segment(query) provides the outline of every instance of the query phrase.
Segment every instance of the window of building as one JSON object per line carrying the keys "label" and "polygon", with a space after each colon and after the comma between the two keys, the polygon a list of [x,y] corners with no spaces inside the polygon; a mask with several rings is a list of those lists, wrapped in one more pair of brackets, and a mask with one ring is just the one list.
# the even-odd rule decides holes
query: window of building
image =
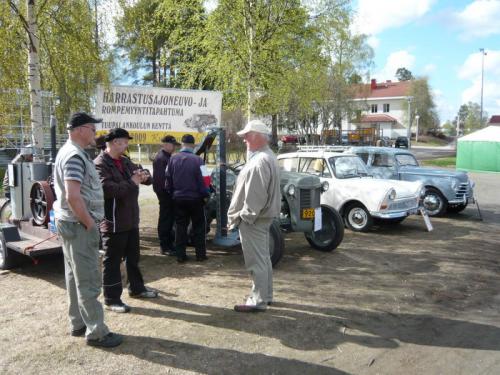
{"label": "window of building", "polygon": [[383,112],[390,112],[390,104],[386,103],[388,104],[383,104]]}
{"label": "window of building", "polygon": [[378,105],[376,104],[372,104],[371,107],[371,113],[377,113],[378,111]]}

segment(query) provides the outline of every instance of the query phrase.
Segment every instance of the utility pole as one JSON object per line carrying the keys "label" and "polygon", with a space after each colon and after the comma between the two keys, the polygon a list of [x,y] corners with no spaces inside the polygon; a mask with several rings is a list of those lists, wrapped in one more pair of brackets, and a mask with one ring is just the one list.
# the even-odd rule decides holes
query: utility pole
{"label": "utility pole", "polygon": [[417,114],[415,115],[416,125],[416,142],[418,143],[419,127],[419,120],[420,116]]}
{"label": "utility pole", "polygon": [[407,130],[408,144],[408,148],[411,148],[411,103],[413,98],[412,96],[408,96],[407,98],[408,104],[408,126]]}
{"label": "utility pole", "polygon": [[483,47],[478,50],[481,52],[482,65],[481,72],[481,91],[480,110],[480,125],[482,128],[483,124],[483,95],[484,75],[484,56],[487,55]]}

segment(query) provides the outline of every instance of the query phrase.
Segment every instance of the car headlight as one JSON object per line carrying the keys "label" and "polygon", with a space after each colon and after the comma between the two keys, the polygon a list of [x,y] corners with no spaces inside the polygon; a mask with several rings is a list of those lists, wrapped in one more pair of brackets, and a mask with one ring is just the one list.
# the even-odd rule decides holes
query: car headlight
{"label": "car headlight", "polygon": [[388,199],[390,200],[394,200],[396,197],[396,191],[393,189],[392,188],[388,195]]}
{"label": "car headlight", "polygon": [[329,183],[327,181],[323,181],[325,182],[322,182],[321,186],[322,190],[322,192],[324,192],[328,191],[329,187]]}
{"label": "car headlight", "polygon": [[455,190],[458,188],[459,184],[459,183],[458,179],[454,178],[451,178],[451,187],[454,191]]}
{"label": "car headlight", "polygon": [[295,196],[295,186],[292,184],[287,187],[287,194],[291,196]]}

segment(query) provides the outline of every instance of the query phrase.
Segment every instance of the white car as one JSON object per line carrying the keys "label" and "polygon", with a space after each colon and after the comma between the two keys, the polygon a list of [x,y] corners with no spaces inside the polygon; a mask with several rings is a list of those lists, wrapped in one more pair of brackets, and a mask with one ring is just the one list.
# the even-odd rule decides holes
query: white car
{"label": "white car", "polygon": [[336,148],[320,147],[313,147],[295,152],[278,155],[279,165],[282,170],[306,173],[320,177],[322,182],[327,182],[329,188],[321,195],[321,204],[335,208],[342,216],[347,227],[354,231],[368,231],[373,224],[375,218],[392,223],[400,223],[409,215],[418,213],[419,205],[424,188],[421,182],[400,181],[375,179],[370,177],[366,166],[360,157],[353,154],[329,151]]}

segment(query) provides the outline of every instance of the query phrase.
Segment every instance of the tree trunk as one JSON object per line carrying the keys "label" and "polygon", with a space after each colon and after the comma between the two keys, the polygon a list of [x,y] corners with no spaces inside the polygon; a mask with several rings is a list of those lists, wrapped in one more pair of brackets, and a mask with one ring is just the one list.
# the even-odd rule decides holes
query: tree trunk
{"label": "tree trunk", "polygon": [[40,78],[40,65],[38,52],[39,50],[39,42],[36,17],[35,14],[35,0],[27,0],[28,44],[29,48],[28,63],[28,73],[30,97],[30,104],[32,135],[32,143],[34,150],[34,159],[39,160],[43,160],[43,149],[44,145],[42,107],[42,98]]}
{"label": "tree trunk", "polygon": [[154,53],[152,57],[152,64],[153,86],[158,86],[157,68],[156,61],[156,53]]}
{"label": "tree trunk", "polygon": [[272,117],[272,124],[271,122],[272,130],[272,138],[271,143],[273,146],[277,146],[277,139],[278,141],[277,132],[277,123],[278,118],[277,114],[273,114]]}

